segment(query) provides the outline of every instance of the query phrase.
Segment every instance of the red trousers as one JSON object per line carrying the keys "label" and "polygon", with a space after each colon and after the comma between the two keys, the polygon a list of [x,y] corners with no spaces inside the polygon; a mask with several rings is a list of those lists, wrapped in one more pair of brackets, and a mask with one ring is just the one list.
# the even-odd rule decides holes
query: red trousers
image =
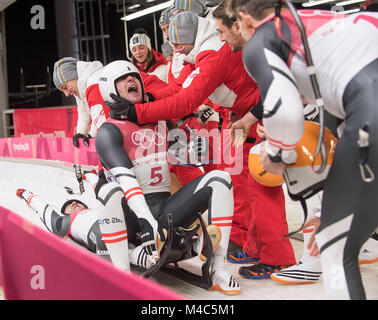
{"label": "red trousers", "polygon": [[248,176],[248,196],[251,202],[252,206],[251,218],[248,225],[247,239],[243,247],[244,251],[251,256],[256,258],[260,258],[260,263],[271,265],[288,265],[296,263],[293,249],[290,241],[288,237],[280,238],[288,233],[288,225],[286,220],[285,199],[282,186],[274,187],[265,187],[255,181],[251,175]]}
{"label": "red trousers", "polygon": [[171,173],[174,173],[181,184],[182,186],[203,175],[204,173],[202,172],[200,168],[193,167],[189,167],[177,165],[170,165],[169,168]]}
{"label": "red trousers", "polygon": [[[246,253],[255,258],[260,258],[260,263],[272,265],[278,265],[295,264],[295,255],[289,238],[285,238],[281,239],[281,237],[288,233],[288,227],[286,219],[285,199],[282,187],[265,187],[254,180],[250,174],[248,166],[248,159],[249,151],[253,144],[249,143],[244,143],[243,147],[236,151],[231,146],[231,155],[237,159],[238,152],[242,152],[243,166],[241,173],[237,174],[231,174],[233,184],[234,198],[234,211],[233,224],[231,230],[230,240],[243,248]],[[224,130],[222,130],[222,148],[230,149],[227,135],[223,134]],[[228,171],[229,164],[222,163],[217,168]],[[227,123],[223,123],[223,128],[227,127]]]}

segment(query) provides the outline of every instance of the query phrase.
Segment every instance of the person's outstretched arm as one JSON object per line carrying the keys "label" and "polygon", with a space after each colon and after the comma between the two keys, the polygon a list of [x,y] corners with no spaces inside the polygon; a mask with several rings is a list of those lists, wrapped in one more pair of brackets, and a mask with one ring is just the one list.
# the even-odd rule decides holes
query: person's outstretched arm
{"label": "person's outstretched arm", "polygon": [[56,211],[51,205],[41,198],[31,192],[24,189],[18,189],[16,193],[19,198],[24,200],[31,209],[36,212],[39,217],[49,231],[61,237],[65,237],[68,233],[70,225],[70,216],[61,214]]}

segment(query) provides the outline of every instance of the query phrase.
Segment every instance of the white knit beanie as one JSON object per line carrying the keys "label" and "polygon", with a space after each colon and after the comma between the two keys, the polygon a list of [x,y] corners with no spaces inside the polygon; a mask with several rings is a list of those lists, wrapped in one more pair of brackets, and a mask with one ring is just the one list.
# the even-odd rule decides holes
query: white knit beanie
{"label": "white knit beanie", "polygon": [[131,38],[129,43],[130,51],[133,50],[131,49],[137,45],[142,45],[146,46],[150,51],[151,49],[151,41],[149,37],[146,34],[142,33],[135,33]]}

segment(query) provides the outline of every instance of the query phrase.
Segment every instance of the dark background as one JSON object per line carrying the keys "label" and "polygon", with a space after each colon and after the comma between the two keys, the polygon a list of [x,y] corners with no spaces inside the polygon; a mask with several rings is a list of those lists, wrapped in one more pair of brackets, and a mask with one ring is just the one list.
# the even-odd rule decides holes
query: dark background
{"label": "dark background", "polygon": [[[36,107],[36,102],[33,97],[20,98],[20,69],[23,68],[25,83],[27,85],[45,84],[47,80],[46,68],[49,67],[52,73],[54,63],[61,58],[58,54],[54,0],[18,0],[5,10],[6,28],[7,61],[9,101],[9,108],[23,108]],[[109,34],[108,47],[110,50],[107,63],[114,60],[123,59],[127,60],[126,53],[124,26],[123,21],[120,20],[124,13],[118,13],[114,4],[108,4],[103,0],[104,32]],[[153,18],[152,14],[127,23],[129,39],[136,28],[144,28],[150,35],[152,46],[155,50]],[[31,19],[36,15],[29,12],[34,5],[40,5],[44,7],[45,11],[45,29],[41,29],[33,30],[30,25]],[[38,102],[38,107],[57,106],[62,105],[62,94],[54,90],[49,97],[42,97]],[[155,17],[157,21],[157,29],[158,49],[160,52],[160,46],[163,42],[162,33],[158,25],[158,20],[160,16],[160,12],[156,12]],[[29,93],[34,91],[27,90]]]}

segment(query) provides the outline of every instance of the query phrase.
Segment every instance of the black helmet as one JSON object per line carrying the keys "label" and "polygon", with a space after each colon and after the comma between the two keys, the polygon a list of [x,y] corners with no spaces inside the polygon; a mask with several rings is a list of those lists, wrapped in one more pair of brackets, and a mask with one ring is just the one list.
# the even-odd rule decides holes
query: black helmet
{"label": "black helmet", "polygon": [[61,213],[64,214],[65,214],[64,212],[67,206],[73,203],[74,202],[76,202],[82,205],[87,209],[88,209],[88,206],[84,203],[81,201],[77,199],[71,199],[67,200],[62,206],[61,209]]}

